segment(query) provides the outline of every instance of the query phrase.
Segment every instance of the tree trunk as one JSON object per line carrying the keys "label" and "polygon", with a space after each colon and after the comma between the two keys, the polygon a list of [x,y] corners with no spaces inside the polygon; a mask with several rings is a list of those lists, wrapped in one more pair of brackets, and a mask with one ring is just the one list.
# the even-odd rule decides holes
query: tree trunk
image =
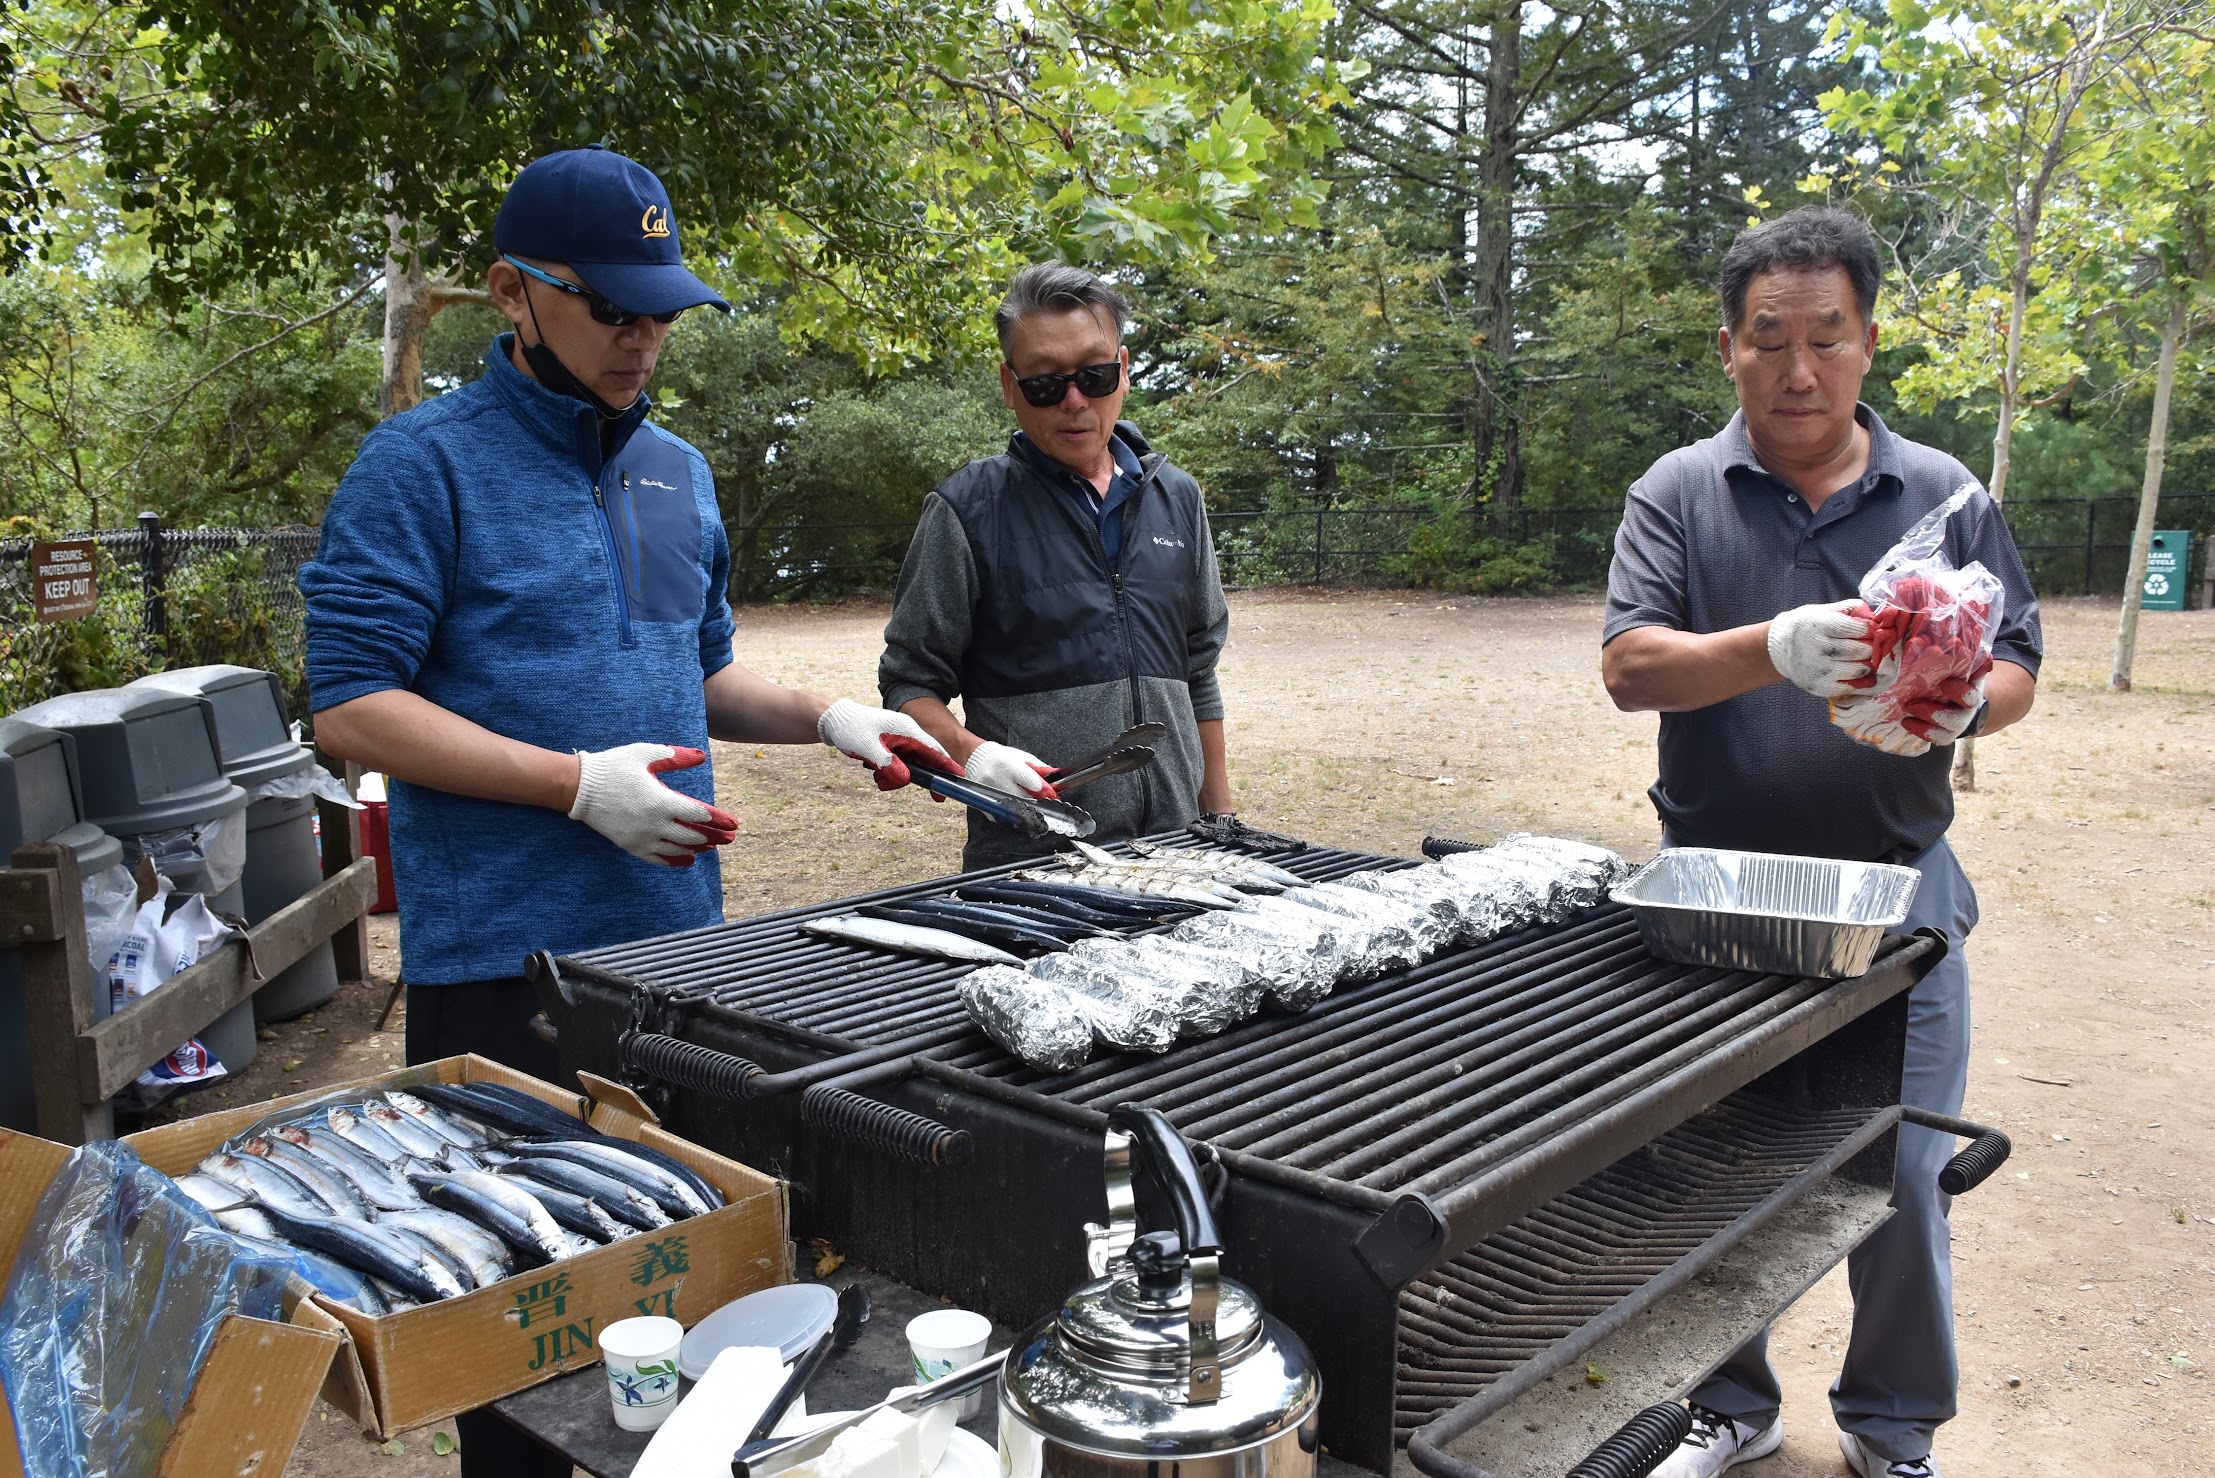
{"label": "tree trunk", "polygon": [[[2011,442],[2020,402],[2021,342],[2033,265],[2048,191],[2062,163],[2067,133],[2102,57],[2107,13],[2104,7],[2093,19],[2090,36],[2076,39],[2068,64],[2068,84],[2043,144],[2038,172],[2028,180],[2011,222],[2017,252],[2011,278],[2011,301],[1989,491],[1996,504],[2004,500],[2011,466]],[[1975,791],[1975,740],[1967,737],[1956,744],[1956,762],[1952,774],[1955,791]]]}
{"label": "tree trunk", "polygon": [[2125,582],[2116,651],[2110,682],[2111,689],[2126,692],[2132,688],[2131,675],[2145,577],[2165,465],[2166,437],[2179,345],[2184,332],[2187,309],[2187,294],[2178,291],[2161,335],[2156,382],[2140,502]]}
{"label": "tree trunk", "polygon": [[1477,382],[1472,429],[1474,502],[1487,509],[1494,534],[1508,533],[1510,512],[1518,500],[1521,468],[1518,411],[1513,368],[1514,197],[1518,163],[1516,117],[1520,76],[1520,0],[1496,0],[1491,29],[1485,101],[1484,144],[1479,160],[1473,326],[1477,340]]}
{"label": "tree trunk", "polygon": [[379,417],[387,419],[415,407],[422,401],[422,369],[423,349],[433,308],[430,282],[425,269],[422,242],[409,243],[401,233],[410,224],[397,216],[387,216],[389,242],[385,273],[385,322],[383,346],[383,367],[378,396]]}

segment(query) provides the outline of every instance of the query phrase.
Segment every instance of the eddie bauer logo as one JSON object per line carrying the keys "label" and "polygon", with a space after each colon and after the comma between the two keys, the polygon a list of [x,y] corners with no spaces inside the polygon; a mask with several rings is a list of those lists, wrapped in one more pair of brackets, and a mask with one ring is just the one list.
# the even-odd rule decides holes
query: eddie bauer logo
{"label": "eddie bauer logo", "polygon": [[641,487],[650,487],[673,492],[678,490],[674,485],[654,479],[642,477],[639,480]]}
{"label": "eddie bauer logo", "polygon": [[659,205],[649,205],[642,215],[640,225],[644,238],[664,238],[670,235],[667,208]]}

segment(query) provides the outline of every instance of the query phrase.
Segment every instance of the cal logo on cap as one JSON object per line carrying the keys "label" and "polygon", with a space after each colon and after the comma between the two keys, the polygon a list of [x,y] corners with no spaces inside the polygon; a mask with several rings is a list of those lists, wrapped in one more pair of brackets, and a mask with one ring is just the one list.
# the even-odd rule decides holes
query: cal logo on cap
{"label": "cal logo on cap", "polygon": [[659,205],[649,205],[642,215],[640,225],[644,237],[651,238],[667,237],[670,233],[667,208]]}

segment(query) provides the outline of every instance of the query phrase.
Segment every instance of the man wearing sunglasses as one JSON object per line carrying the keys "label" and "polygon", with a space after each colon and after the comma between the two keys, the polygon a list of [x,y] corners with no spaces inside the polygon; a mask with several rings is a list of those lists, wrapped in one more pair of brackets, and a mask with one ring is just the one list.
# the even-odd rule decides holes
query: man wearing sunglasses
{"label": "man wearing sunglasses", "polygon": [[[1128,390],[1127,301],[1101,278],[1076,267],[1044,263],[1019,273],[996,315],[1003,398],[1019,424],[1006,453],[970,463],[928,495],[901,574],[879,671],[884,704],[916,719],[977,781],[1005,791],[1051,797],[1042,772],[1106,747],[1127,726],[1157,720],[1168,728],[1149,767],[1089,784],[1074,800],[1097,819],[1101,841],[1170,828],[1231,807],[1216,667],[1229,624],[1200,489],[1118,415]],[[1050,850],[972,812],[963,865],[974,868]]]}
{"label": "man wearing sunglasses", "polygon": [[[472,1050],[548,1080],[559,1080],[557,1054],[528,1029],[537,1001],[519,972],[531,951],[573,952],[720,921],[723,891],[713,849],[733,842],[739,822],[716,807],[707,742],[830,743],[875,768],[880,789],[907,782],[900,756],[937,747],[905,716],[774,685],[734,660],[726,539],[702,454],[650,422],[646,386],[672,322],[691,307],[728,305],[683,265],[668,195],[651,171],[608,150],[581,149],[550,154],[518,173],[497,216],[487,288],[514,328],[494,341],[481,378],[384,423],[368,436],[326,513],[318,557],[302,571],[316,737],[328,751],[391,776],[391,836],[408,994],[406,1045],[410,1063]],[[534,1444],[513,1445],[496,1419],[470,1412],[461,1419],[465,1474],[568,1473]]]}

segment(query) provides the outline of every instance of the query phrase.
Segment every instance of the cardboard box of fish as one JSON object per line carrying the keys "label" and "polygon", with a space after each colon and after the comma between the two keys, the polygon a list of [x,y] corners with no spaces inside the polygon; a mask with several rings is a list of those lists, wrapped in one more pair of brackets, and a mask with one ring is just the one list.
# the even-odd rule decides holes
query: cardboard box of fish
{"label": "cardboard box of fish", "polygon": [[568,1093],[484,1059],[465,1055],[306,1095],[148,1130],[128,1141],[151,1166],[170,1175],[231,1233],[265,1252],[279,1248],[350,1337],[323,1394],[380,1437],[481,1405],[598,1359],[597,1331],[622,1318],[657,1314],[689,1325],[746,1292],[790,1280],[783,1184],[663,1132],[645,1105],[619,1086],[584,1074],[589,1096]]}

